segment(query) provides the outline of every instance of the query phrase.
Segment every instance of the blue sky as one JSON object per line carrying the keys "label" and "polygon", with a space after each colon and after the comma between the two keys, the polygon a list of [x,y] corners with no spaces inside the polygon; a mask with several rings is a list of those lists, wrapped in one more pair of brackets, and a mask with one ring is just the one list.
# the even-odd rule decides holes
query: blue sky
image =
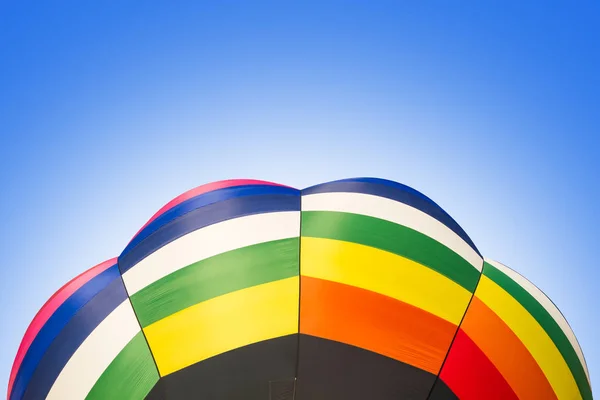
{"label": "blue sky", "polygon": [[600,2],[460,2],[362,2],[356,1],[274,2],[53,2],[5,1],[0,3],[0,219],[2,327],[0,331],[0,386],[5,387],[19,342],[32,317],[49,296],[72,276],[104,260],[118,255],[131,237],[159,207],[183,191],[214,180],[242,177],[265,179],[302,187],[334,179],[358,176],[374,176],[403,182],[432,197],[461,224],[484,254],[520,271],[547,293],[565,314],[584,349],[594,388],[600,387],[600,297],[596,251],[600,237],[600,160]]}

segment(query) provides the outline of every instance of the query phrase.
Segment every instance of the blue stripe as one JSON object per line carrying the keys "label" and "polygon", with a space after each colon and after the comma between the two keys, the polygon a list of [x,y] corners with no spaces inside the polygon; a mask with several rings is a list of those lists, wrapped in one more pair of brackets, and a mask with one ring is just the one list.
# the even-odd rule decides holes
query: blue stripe
{"label": "blue stripe", "polygon": [[25,391],[40,361],[44,356],[55,339],[69,323],[73,317],[103,290],[117,278],[120,278],[120,273],[116,264],[95,277],[85,284],[68,298],[52,315],[44,325],[35,338],[27,352],[16,376],[13,388],[11,395],[11,399],[15,398],[20,399]]}
{"label": "blue stripe", "polygon": [[406,204],[419,210],[429,215],[445,225],[460,237],[481,256],[475,245],[466,233],[453,218],[431,199],[411,187],[395,182],[387,180],[375,178],[353,178],[316,185],[303,190],[301,195],[307,195],[320,193],[341,192],[349,192],[369,194],[387,198]]}
{"label": "blue stripe", "polygon": [[[120,270],[124,273],[146,257],[165,245],[189,233],[207,226],[234,218],[256,214],[283,211],[300,211],[300,200],[299,191],[293,190],[287,194],[274,194],[237,197],[211,204],[194,210],[162,226],[126,254],[120,256],[118,262]],[[228,240],[225,236],[222,240]]]}
{"label": "blue stripe", "polygon": [[132,240],[120,256],[124,255],[162,226],[196,209],[215,203],[237,197],[257,195],[282,194],[294,195],[299,195],[299,190],[286,187],[270,185],[245,185],[216,190],[196,196],[181,203],[165,212],[158,217],[147,226],[137,235]]}
{"label": "blue stripe", "polygon": [[128,298],[121,278],[114,280],[103,290],[84,306],[69,322],[52,343],[44,355],[31,379],[24,396],[23,400],[40,400],[45,399],[60,373],[74,353],[84,341],[114,309]]}

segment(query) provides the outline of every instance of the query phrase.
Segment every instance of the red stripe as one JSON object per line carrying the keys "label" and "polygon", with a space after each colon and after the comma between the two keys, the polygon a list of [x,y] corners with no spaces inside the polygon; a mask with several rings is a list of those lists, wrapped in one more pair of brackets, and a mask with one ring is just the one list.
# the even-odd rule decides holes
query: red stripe
{"label": "red stripe", "polygon": [[253,185],[261,185],[284,186],[284,185],[266,181],[247,179],[233,179],[231,180],[223,180],[199,186],[184,193],[176,197],[164,206],[149,219],[138,231],[133,237],[132,240],[149,224],[165,212],[183,202],[196,196],[216,190],[221,189],[238,186]]}
{"label": "red stripe", "polygon": [[42,307],[38,312],[30,324],[23,338],[14,361],[9,380],[8,389],[9,397],[16,376],[24,357],[33,341],[43,326],[54,313],[69,297],[86,283],[99,274],[117,263],[117,258],[113,258],[95,266],[74,278],[57,291]]}
{"label": "red stripe", "polygon": [[461,400],[479,400],[483,399],[490,400],[518,400],[517,396],[502,375],[485,355],[461,328],[457,334],[441,372],[440,377]]}

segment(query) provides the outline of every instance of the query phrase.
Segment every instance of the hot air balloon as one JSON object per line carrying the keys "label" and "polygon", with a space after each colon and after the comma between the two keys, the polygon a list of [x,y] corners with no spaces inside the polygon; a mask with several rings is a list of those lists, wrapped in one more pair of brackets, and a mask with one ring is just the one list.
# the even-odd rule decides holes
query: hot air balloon
{"label": "hot air balloon", "polygon": [[468,235],[440,206],[418,191],[399,183],[373,178],[360,178],[329,182],[302,190],[254,179],[222,181],[198,187],[172,200],[145,224],[117,258],[99,264],[66,284],[43,306],[26,331],[11,371],[8,400],[133,399],[281,400],[516,399],[593,399],[584,355],[568,323],[553,303],[534,285],[513,270],[497,262],[484,259]]}

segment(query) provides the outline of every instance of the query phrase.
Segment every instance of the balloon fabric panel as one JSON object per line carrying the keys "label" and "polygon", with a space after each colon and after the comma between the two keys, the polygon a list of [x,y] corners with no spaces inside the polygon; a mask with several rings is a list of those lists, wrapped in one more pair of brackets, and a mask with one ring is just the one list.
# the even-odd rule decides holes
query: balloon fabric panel
{"label": "balloon fabric panel", "polygon": [[42,308],[31,323],[18,350],[10,377],[7,400],[151,399],[298,400],[428,399],[433,400],[478,399],[593,399],[583,352],[565,318],[544,293],[516,272],[493,260],[485,260],[461,226],[428,196],[400,183],[374,178],[352,178],[321,184],[299,190],[281,184],[251,179],[227,180],[197,187],[171,200],[148,220],[126,246],[119,257],[93,267],[63,286]]}

